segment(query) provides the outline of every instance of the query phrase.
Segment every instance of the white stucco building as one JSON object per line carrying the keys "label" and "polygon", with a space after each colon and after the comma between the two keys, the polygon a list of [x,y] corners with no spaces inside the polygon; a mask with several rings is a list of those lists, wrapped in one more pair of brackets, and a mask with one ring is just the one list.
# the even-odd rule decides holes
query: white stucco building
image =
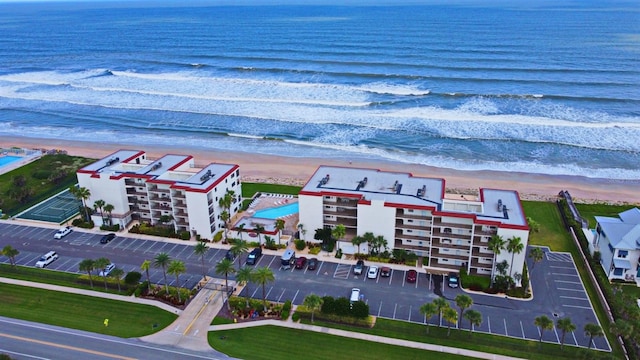
{"label": "white stucco building", "polygon": [[[220,216],[222,210],[219,205],[219,199],[229,191],[233,191],[235,195],[230,211],[231,218],[241,207],[241,185],[238,165],[212,163],[205,166],[197,166],[192,156],[186,155],[167,155],[155,160],[148,159],[144,151],[120,150],[94,163],[84,167],[77,172],[79,186],[89,189],[91,195],[86,204],[90,206],[100,199],[113,206],[112,216],[113,222],[125,227],[134,220],[156,224],[163,215],[170,215],[176,231],[189,231],[192,236],[199,235],[204,239],[212,239],[214,234],[224,228],[224,223]],[[101,225],[102,221],[101,214],[97,213],[92,216],[95,223]]]}
{"label": "white stucco building", "polygon": [[[386,239],[390,250],[397,248],[409,250],[423,257],[423,267],[428,271],[457,271],[464,266],[470,274],[491,275],[494,254],[488,247],[489,238],[496,233],[506,241],[513,237],[519,237],[526,250],[529,229],[517,191],[480,188],[478,195],[445,194],[445,180],[432,178],[416,177],[408,173],[385,172],[381,170],[320,166],[299,194],[299,212],[300,222],[309,233],[313,234],[315,229],[343,224],[346,228],[346,236],[339,246],[353,250],[350,240],[355,236],[370,232]],[[526,251],[514,255],[513,273],[522,273]],[[506,260],[511,263],[511,254],[504,250],[498,255],[496,263]],[[366,244],[362,244],[360,252],[366,252]]]}
{"label": "white stucco building", "polygon": [[594,248],[600,251],[601,257],[600,262],[610,281],[614,279],[629,281],[634,281],[640,285],[640,208],[633,208],[618,214],[618,217],[613,217],[595,216],[597,224],[593,237],[592,249]]}

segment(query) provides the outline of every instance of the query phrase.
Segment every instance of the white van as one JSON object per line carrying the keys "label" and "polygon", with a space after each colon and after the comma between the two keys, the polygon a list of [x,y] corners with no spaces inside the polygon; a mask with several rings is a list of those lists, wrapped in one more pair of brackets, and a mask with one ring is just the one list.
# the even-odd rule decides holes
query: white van
{"label": "white van", "polygon": [[43,268],[45,267],[57,259],[58,259],[58,254],[54,251],[50,251],[44,255],[36,262],[35,266],[38,268]]}
{"label": "white van", "polygon": [[281,258],[281,268],[284,269],[289,269],[291,266],[295,261],[295,254],[294,250],[290,249],[287,249],[284,253]]}

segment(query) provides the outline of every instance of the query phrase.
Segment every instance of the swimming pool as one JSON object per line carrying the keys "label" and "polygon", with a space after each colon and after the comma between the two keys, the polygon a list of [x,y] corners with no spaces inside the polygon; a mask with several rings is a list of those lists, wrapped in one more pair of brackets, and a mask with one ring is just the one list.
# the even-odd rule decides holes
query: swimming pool
{"label": "swimming pool", "polygon": [[18,160],[22,159],[22,157],[12,156],[3,156],[1,157],[0,158],[0,167],[2,167],[7,165]]}
{"label": "swimming pool", "polygon": [[276,219],[299,212],[299,204],[296,202],[287,205],[271,208],[256,211],[253,217],[260,218],[272,219]]}

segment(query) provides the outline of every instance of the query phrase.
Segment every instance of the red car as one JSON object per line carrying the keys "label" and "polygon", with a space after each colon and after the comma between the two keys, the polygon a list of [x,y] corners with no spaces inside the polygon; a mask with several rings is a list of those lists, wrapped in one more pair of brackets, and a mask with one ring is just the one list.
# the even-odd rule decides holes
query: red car
{"label": "red car", "polygon": [[409,283],[415,283],[417,278],[417,271],[412,269],[407,271],[406,281]]}
{"label": "red car", "polygon": [[295,264],[295,268],[298,269],[303,269],[305,266],[307,262],[307,258],[305,257],[300,257],[296,259]]}

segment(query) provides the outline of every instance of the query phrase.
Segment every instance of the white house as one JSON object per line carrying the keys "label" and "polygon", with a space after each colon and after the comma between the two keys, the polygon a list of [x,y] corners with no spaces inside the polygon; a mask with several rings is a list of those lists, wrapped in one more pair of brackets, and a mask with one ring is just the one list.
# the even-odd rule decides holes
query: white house
{"label": "white house", "polygon": [[[222,164],[213,163],[202,167],[196,166],[192,156],[184,155],[166,155],[156,160],[148,159],[144,151],[120,150],[94,163],[84,167],[77,172],[79,186],[89,189],[91,195],[87,202],[87,206],[92,206],[96,200],[100,199],[113,206],[112,217],[115,223],[125,227],[134,220],[156,224],[164,216],[169,216],[176,231],[189,231],[192,236],[199,235],[205,239],[212,239],[214,234],[224,228],[224,223],[220,216],[222,210],[219,205],[219,199],[229,191],[233,191],[235,195],[230,211],[232,217],[239,209],[241,204],[241,185],[238,165]],[[102,224],[102,219],[99,212],[92,215],[95,223]]]}
{"label": "white house", "polygon": [[[525,249],[528,241],[529,229],[517,191],[480,188],[478,195],[445,194],[445,180],[432,178],[416,177],[408,173],[388,172],[372,169],[320,166],[299,194],[299,214],[300,222],[308,232],[313,233],[317,228],[332,227],[342,223],[346,229],[345,239],[338,245],[346,252],[354,252],[350,240],[355,236],[370,232],[387,240],[389,249],[405,249],[423,257],[423,266],[427,271],[438,272],[458,271],[462,266],[471,274],[491,274],[494,254],[488,247],[489,239],[494,235],[502,236],[505,241],[518,236]],[[522,273],[525,259],[525,251],[514,255],[512,273]],[[504,250],[497,256],[496,263],[506,260],[511,263],[511,254]],[[361,245],[361,251],[366,251],[366,245]]]}
{"label": "white house", "polygon": [[593,245],[600,251],[601,257],[600,262],[605,272],[610,280],[616,279],[630,281],[635,281],[640,287],[640,266],[639,262],[640,254],[640,209],[636,208],[632,208],[618,214],[618,217],[608,217],[596,216],[595,219],[597,223],[594,236]]}

